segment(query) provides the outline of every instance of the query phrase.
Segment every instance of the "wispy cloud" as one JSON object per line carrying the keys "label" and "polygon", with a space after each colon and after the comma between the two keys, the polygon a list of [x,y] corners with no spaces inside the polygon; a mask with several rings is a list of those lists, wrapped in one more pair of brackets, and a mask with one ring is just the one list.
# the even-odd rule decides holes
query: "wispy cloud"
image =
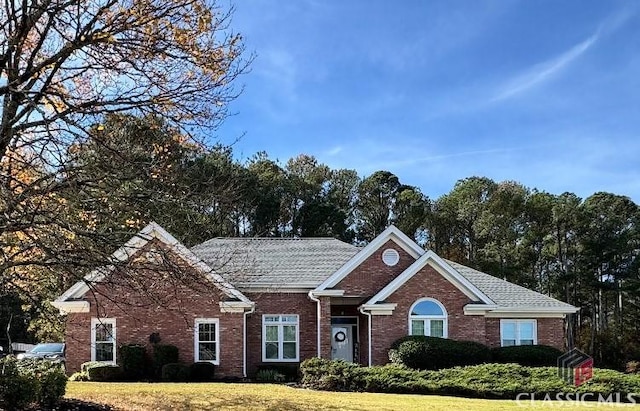
{"label": "wispy cloud", "polygon": [[261,52],[256,61],[256,73],[265,79],[263,80],[274,84],[281,94],[289,100],[295,100],[297,97],[297,90],[298,74],[297,63],[292,53],[283,49],[279,49],[271,48]]}
{"label": "wispy cloud", "polygon": [[329,156],[334,156],[342,152],[343,151],[343,147],[341,146],[336,146],[326,151],[326,154]]}
{"label": "wispy cloud", "polygon": [[526,91],[546,81],[566,68],[594,45],[600,36],[600,29],[587,39],[579,43],[560,55],[544,62],[537,64],[527,71],[516,76],[508,81],[501,87],[499,92],[489,102],[494,102],[504,100]]}

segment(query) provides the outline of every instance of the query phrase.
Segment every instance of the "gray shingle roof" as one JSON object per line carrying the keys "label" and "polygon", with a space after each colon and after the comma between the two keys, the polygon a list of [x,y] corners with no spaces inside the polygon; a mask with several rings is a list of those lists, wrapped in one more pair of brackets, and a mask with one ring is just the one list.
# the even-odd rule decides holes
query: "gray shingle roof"
{"label": "gray shingle roof", "polygon": [[527,307],[564,308],[571,308],[572,306],[548,296],[528,289],[474,269],[449,260],[444,260],[448,263],[457,271],[499,306],[512,307]]}
{"label": "gray shingle roof", "polygon": [[[294,288],[315,288],[330,276],[359,252],[360,248],[332,238],[214,238],[191,248],[193,253],[226,279],[240,289],[251,287],[261,287],[277,289],[289,287]],[[497,305],[501,307],[513,307],[572,308],[569,304],[449,260],[444,260]]]}
{"label": "gray shingle roof", "polygon": [[333,238],[215,238],[193,247],[191,251],[240,289],[249,286],[259,286],[279,288],[288,286],[295,287],[315,288],[357,253],[361,249]]}

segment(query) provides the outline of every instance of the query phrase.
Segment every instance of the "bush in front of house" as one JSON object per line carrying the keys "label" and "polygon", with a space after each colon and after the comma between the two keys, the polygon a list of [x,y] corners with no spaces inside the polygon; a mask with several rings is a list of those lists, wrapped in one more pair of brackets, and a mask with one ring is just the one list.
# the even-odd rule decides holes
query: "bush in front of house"
{"label": "bush in front of house", "polygon": [[515,363],[525,366],[536,367],[553,366],[557,365],[558,357],[564,353],[554,347],[543,345],[523,345],[519,346],[499,347],[491,349],[492,362],[497,363]]}
{"label": "bush in front of house", "polygon": [[103,362],[95,361],[88,361],[90,362],[85,362],[81,364],[81,372],[88,372],[88,369],[93,367],[96,366],[100,366],[104,364]]}
{"label": "bush in front of house", "polygon": [[76,372],[71,375],[68,380],[70,381],[77,382],[84,382],[89,381],[88,373],[80,371],[81,372]]}
{"label": "bush in front of house", "polygon": [[161,380],[165,382],[186,382],[190,380],[191,376],[191,371],[190,366],[180,363],[174,362],[176,363],[169,363],[162,366],[161,373]]}
{"label": "bush in front of house", "polygon": [[285,381],[286,377],[275,369],[271,368],[265,368],[258,370],[255,377],[256,381],[266,383],[280,383]]}
{"label": "bush in front of house", "polygon": [[127,344],[121,345],[118,349],[119,357],[119,362],[122,369],[122,378],[128,381],[138,381],[144,378],[146,374],[147,363],[146,348],[144,345],[136,344]]}
{"label": "bush in front of house", "polygon": [[382,366],[364,367],[342,361],[336,361],[315,358],[304,361],[301,365],[302,383],[306,388],[334,391],[365,391],[372,392],[453,395],[481,398],[491,398],[514,399],[518,393],[531,393],[542,399],[546,393],[553,396],[557,393],[595,393],[594,401],[599,393],[606,397],[613,393],[619,393],[623,399],[630,393],[640,393],[640,376],[602,369],[594,369],[593,378],[577,387],[559,378],[556,367],[526,367],[516,364],[500,364],[492,363],[430,371],[419,371],[395,364]]}
{"label": "bush in front of house", "polygon": [[316,357],[303,361],[300,366],[300,370],[302,374],[301,383],[306,387],[319,390],[332,391],[363,391],[363,384],[356,378],[359,370],[364,369],[358,365],[342,360],[329,360]]}
{"label": "bush in front of house", "polygon": [[18,369],[17,360],[13,357],[6,357],[0,361],[0,409],[13,410],[23,409],[31,403],[35,402],[35,393],[37,389],[37,382],[33,376],[22,372]]}
{"label": "bush in front of house", "polygon": [[397,340],[393,343],[389,352],[389,357],[391,362],[420,370],[435,370],[457,366],[472,365],[491,362],[491,351],[487,346],[473,341],[460,341],[449,339],[435,337],[421,336],[406,336]]}
{"label": "bush in front of house", "polygon": [[111,382],[120,380],[122,377],[122,372],[121,368],[117,365],[109,363],[99,363],[86,368],[87,375],[89,381],[104,382]]}
{"label": "bush in front of house", "polygon": [[65,394],[67,378],[60,364],[44,360],[24,360],[18,361],[12,357],[6,357],[0,361],[0,408],[8,410],[19,409],[24,409],[30,404],[36,403],[40,406],[47,408],[53,408]]}
{"label": "bush in front of house", "polygon": [[153,361],[156,372],[156,376],[161,377],[162,375],[162,369],[166,364],[175,363],[179,363],[179,350],[177,346],[166,344],[155,344],[153,347]]}
{"label": "bush in front of house", "polygon": [[189,366],[190,372],[189,381],[198,382],[209,382],[214,380],[215,372],[215,365],[209,362],[195,362]]}
{"label": "bush in front of house", "polygon": [[[267,365],[263,365],[258,367],[258,373],[264,370],[270,371],[274,371],[278,374],[280,374],[283,378],[282,382],[294,382],[299,381],[300,377],[300,369],[299,364],[271,364]],[[257,380],[257,374],[256,377]]]}
{"label": "bush in front of house", "polygon": [[22,360],[17,363],[19,371],[25,374],[33,376],[37,383],[37,387],[35,393],[35,401],[39,404],[46,407],[52,407],[59,402],[64,395],[66,390],[67,378],[62,364],[44,360],[37,360]]}

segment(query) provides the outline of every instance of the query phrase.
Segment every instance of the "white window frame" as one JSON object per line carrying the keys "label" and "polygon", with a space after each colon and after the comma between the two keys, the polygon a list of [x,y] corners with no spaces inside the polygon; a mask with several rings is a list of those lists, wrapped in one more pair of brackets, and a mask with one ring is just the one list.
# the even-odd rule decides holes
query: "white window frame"
{"label": "white window frame", "polygon": [[[442,338],[448,338],[448,314],[446,309],[440,301],[432,298],[420,298],[413,303],[409,309],[408,324],[409,335],[413,335],[413,320],[422,320],[424,325],[425,336],[431,336],[431,320],[443,320],[443,334]],[[415,307],[422,302],[433,302],[441,308],[443,315],[411,315]]]}
{"label": "white window frame", "polygon": [[500,319],[500,346],[504,348],[504,324],[515,324],[516,331],[515,340],[515,346],[521,346],[521,324],[526,323],[533,324],[533,345],[538,345],[537,330],[537,319]]}
{"label": "white window frame", "polygon": [[113,351],[113,361],[100,361],[100,362],[116,364],[117,360],[116,356],[117,354],[117,337],[116,318],[99,318],[93,317],[91,320],[91,361],[96,361],[96,327],[99,325],[108,324],[112,325]]}
{"label": "white window frame", "polygon": [[[219,365],[220,359],[220,326],[218,318],[196,318],[194,325],[194,362],[207,362],[211,363],[215,365]],[[199,359],[199,324],[215,324],[215,341],[204,341],[207,342],[214,342],[216,347],[215,354],[215,360],[203,360]]]}
{"label": "white window frame", "polygon": [[[300,335],[299,315],[295,314],[264,314],[262,317],[262,362],[299,362],[300,354],[300,340],[299,333]],[[296,329],[295,334],[296,338],[295,342],[296,346],[296,358],[283,358],[283,351],[284,335],[283,326],[290,326],[295,325]],[[266,357],[266,329],[267,325],[272,326],[278,326],[278,358],[275,359]],[[282,321],[281,317],[296,317],[296,323]],[[272,321],[266,322],[266,317],[280,317],[280,320],[276,322]]]}

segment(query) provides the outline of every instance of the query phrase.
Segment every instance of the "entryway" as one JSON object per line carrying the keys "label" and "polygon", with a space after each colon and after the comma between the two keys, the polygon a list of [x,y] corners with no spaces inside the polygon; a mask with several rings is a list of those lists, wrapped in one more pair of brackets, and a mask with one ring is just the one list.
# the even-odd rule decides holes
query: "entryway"
{"label": "entryway", "polygon": [[331,337],[332,359],[341,359],[350,362],[356,362],[359,356],[358,349],[358,317],[331,317]]}

